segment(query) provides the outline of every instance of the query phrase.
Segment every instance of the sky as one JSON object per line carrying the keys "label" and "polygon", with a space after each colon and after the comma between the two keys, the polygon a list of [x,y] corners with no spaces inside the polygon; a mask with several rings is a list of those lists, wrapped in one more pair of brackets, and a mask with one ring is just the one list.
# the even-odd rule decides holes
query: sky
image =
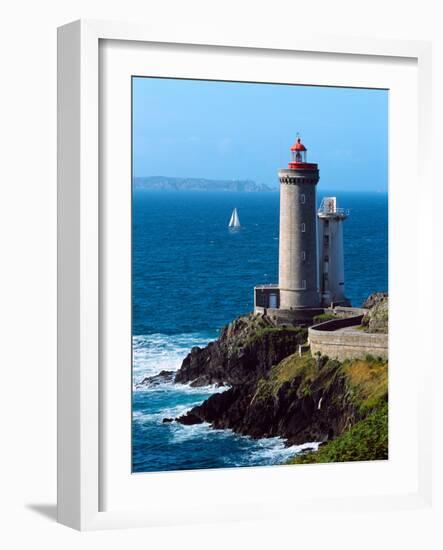
{"label": "sky", "polygon": [[199,178],[241,180],[248,179],[274,187],[278,186],[278,169],[286,167],[290,156],[289,150],[298,133],[308,150],[308,162],[319,163],[321,190],[374,191],[387,192],[388,152],[388,90],[378,90],[252,83],[169,79],[133,77],[133,173],[135,177],[152,176],[195,177]]}

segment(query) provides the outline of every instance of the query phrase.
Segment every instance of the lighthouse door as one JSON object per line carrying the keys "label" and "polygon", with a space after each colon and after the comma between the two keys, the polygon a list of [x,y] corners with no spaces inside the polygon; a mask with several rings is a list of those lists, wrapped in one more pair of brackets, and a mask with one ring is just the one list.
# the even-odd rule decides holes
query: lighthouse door
{"label": "lighthouse door", "polygon": [[269,308],[273,308],[276,309],[277,307],[277,295],[273,293],[269,295]]}

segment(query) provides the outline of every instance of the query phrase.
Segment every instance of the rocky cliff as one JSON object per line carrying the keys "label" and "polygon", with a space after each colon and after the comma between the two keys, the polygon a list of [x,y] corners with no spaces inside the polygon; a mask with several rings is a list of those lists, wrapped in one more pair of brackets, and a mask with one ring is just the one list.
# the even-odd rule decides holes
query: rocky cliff
{"label": "rocky cliff", "polygon": [[306,330],[301,328],[275,328],[266,323],[261,316],[252,314],[237,319],[223,329],[218,340],[212,342],[204,348],[194,347],[185,359],[175,378],[176,383],[188,383],[192,386],[217,385],[243,386],[253,384],[260,378],[267,375],[271,367],[298,349],[298,345],[306,341],[307,334]]}
{"label": "rocky cliff", "polygon": [[362,321],[362,325],[367,333],[388,333],[389,308],[388,295],[387,293],[375,293],[370,295],[363,305],[363,307],[368,309],[368,311],[365,315]]}
{"label": "rocky cliff", "polygon": [[236,432],[256,438],[278,436],[285,438],[288,445],[316,441],[326,442],[343,433],[359,422],[380,409],[387,401],[387,363],[373,359],[340,362],[323,357],[313,358],[309,352],[299,355],[297,349],[306,337],[304,329],[278,329],[267,327],[261,317],[249,316],[237,320],[223,330],[220,339],[203,349],[194,348],[185,360],[176,377],[176,382],[198,385],[213,383],[231,386],[226,392],[215,394],[176,421],[185,424],[208,422],[215,428],[229,428]]}

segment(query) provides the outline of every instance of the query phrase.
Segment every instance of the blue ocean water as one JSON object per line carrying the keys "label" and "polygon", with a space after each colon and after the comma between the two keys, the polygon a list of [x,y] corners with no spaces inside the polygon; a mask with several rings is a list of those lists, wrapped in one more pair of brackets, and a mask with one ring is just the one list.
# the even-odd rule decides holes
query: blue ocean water
{"label": "blue ocean water", "polygon": [[[177,370],[192,346],[205,344],[216,337],[220,328],[237,316],[253,309],[253,285],[278,281],[278,239],[279,193],[254,193],[141,191],[133,192],[133,375],[134,387],[144,376],[156,374],[162,370]],[[133,472],[275,464],[296,453],[297,448],[286,448],[279,438],[255,440],[222,430],[213,430],[208,425],[184,426],[174,423],[162,423],[163,418],[178,416],[219,389],[211,388],[193,388],[166,384],[152,389],[133,389]],[[388,290],[388,199],[386,194],[370,193],[328,192],[338,197],[339,206],[351,209],[344,226],[345,272],[346,294],[357,307],[371,292]],[[239,231],[229,231],[227,225],[234,206],[238,209],[242,227]]]}

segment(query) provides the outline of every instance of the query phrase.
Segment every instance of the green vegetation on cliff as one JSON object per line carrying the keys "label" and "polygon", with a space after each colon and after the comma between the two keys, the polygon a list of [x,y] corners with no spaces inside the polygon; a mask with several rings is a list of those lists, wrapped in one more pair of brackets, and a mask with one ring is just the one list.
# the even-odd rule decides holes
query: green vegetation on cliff
{"label": "green vegetation on cliff", "polygon": [[286,335],[297,336],[297,340],[301,343],[307,341],[307,329],[303,327],[284,326],[278,327],[271,325],[263,319],[262,315],[252,314],[239,317],[224,329],[227,336],[232,342],[236,348],[242,348],[253,345],[257,341],[269,335],[282,336]]}
{"label": "green vegetation on cliff", "polygon": [[[388,459],[388,362],[368,357],[364,360],[355,360],[342,362],[327,360],[321,370],[324,376],[328,371],[332,376],[328,375],[326,385],[330,384],[335,377],[342,377],[345,382],[345,395],[340,397],[351,401],[355,407],[354,424],[345,428],[341,434],[321,445],[318,450],[298,455],[289,460],[289,464],[323,463],[336,462],[379,460]],[[298,393],[305,394],[318,384],[318,376],[314,376],[315,370],[309,358],[296,362],[291,358],[276,366],[273,381],[287,379],[292,366],[292,376],[303,375],[303,383],[299,385]],[[273,391],[278,391],[278,387],[274,386]],[[321,362],[322,357],[316,361]]]}
{"label": "green vegetation on cliff", "polygon": [[258,327],[249,334],[247,339],[243,342],[245,346],[254,344],[254,342],[264,337],[269,334],[278,335],[283,335],[287,334],[292,335],[297,335],[300,342],[305,342],[307,338],[307,329],[300,327],[289,327],[285,328],[281,327],[274,327],[268,326],[262,327]]}
{"label": "green vegetation on cliff", "polygon": [[[261,378],[258,383],[256,392],[253,399],[257,401],[263,401],[276,398],[284,385],[290,385],[293,389],[293,399],[303,396],[310,392],[310,386],[317,373],[316,361],[308,352],[302,355],[294,354],[286,358],[277,365],[271,368],[268,378]],[[292,382],[299,378],[300,384],[296,385]]]}
{"label": "green vegetation on cliff", "polygon": [[353,404],[359,414],[363,416],[375,409],[387,399],[388,383],[388,371],[387,362],[373,358],[348,360],[342,363],[336,360],[332,360],[324,356],[314,358],[308,353],[302,355],[294,354],[286,358],[271,369],[268,377],[259,380],[255,399],[261,400],[277,396],[285,384],[297,389],[293,398],[304,397],[313,393],[327,392],[336,381],[341,380],[345,383],[345,394],[339,397]]}
{"label": "green vegetation on cliff", "polygon": [[339,431],[335,437],[322,445],[318,451],[296,456],[288,463],[341,462],[346,461],[379,460],[388,458],[388,362],[368,357],[364,360],[351,360],[341,362],[323,357],[314,358],[308,354],[300,356],[294,354],[272,368],[268,378],[259,381],[253,400],[264,402],[277,399],[284,392],[286,400],[309,403],[309,398],[314,399],[317,410],[312,413],[312,418],[320,414],[323,407],[327,410],[326,422],[330,414],[331,426],[336,416],[342,414],[342,419],[338,422]]}
{"label": "green vegetation on cliff", "polygon": [[350,361],[348,360],[343,362],[341,367],[346,376],[349,390],[352,394],[354,402],[358,408],[361,416],[365,416],[370,413],[377,410],[387,402],[388,396],[388,363],[381,359],[376,359],[367,355],[365,360],[358,359]]}
{"label": "green vegetation on cliff", "polygon": [[327,463],[336,462],[379,460],[388,459],[388,405],[386,401],[381,407],[356,424],[343,434],[321,446],[318,451],[305,453],[297,456],[289,460],[289,464]]}

